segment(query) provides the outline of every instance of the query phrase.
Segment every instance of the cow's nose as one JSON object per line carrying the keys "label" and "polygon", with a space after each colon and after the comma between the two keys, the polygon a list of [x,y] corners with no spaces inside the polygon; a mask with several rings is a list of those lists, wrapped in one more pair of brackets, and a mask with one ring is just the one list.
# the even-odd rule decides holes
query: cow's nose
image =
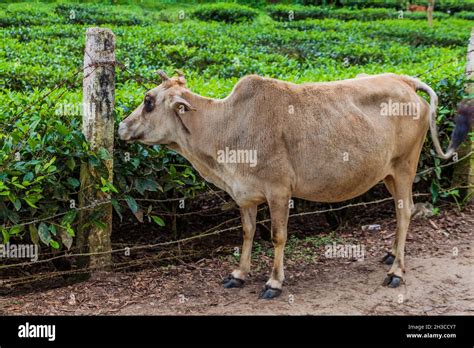
{"label": "cow's nose", "polygon": [[119,136],[121,140],[125,140],[125,134],[127,130],[127,127],[125,123],[124,122],[120,122],[119,124],[118,131]]}

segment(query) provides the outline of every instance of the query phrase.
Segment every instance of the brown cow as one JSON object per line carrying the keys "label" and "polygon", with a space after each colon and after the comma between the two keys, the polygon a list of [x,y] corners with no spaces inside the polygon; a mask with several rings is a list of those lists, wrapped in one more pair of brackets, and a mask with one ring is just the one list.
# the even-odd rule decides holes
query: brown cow
{"label": "brown cow", "polygon": [[412,12],[425,12],[427,11],[427,7],[422,5],[411,4],[407,4],[407,11]]}
{"label": "brown cow", "polygon": [[[243,77],[225,99],[212,99],[195,94],[188,89],[183,75],[169,79],[164,72],[159,72],[163,82],[145,94],[144,102],[120,124],[118,132],[122,140],[165,145],[183,155],[204,178],[227,192],[240,207],[244,238],[239,266],[224,283],[225,288],[242,286],[250,267],[252,243],[256,226],[257,205],[267,202],[270,208],[274,261],[271,275],[262,293],[262,298],[271,298],[280,295],[284,278],[283,264],[284,248],[287,239],[288,203],[291,197],[321,202],[339,202],[359,196],[382,180],[395,200],[397,223],[396,235],[392,249],[384,261],[392,264],[384,283],[392,288],[399,285],[405,271],[404,251],[407,232],[413,208],[412,187],[421,150],[429,126],[436,151],[444,159],[451,157],[455,149],[452,145],[444,155],[438,140],[435,117],[438,97],[429,86],[412,77],[393,74],[384,74],[332,82],[296,84],[253,75]],[[416,94],[417,89],[430,95],[430,104]],[[463,137],[468,130],[463,130],[457,137]]]}

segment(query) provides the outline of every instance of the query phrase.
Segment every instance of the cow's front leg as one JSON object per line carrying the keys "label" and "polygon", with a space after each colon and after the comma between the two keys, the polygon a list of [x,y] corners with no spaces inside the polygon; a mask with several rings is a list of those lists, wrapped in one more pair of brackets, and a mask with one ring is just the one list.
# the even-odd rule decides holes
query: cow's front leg
{"label": "cow's front leg", "polygon": [[243,245],[240,260],[239,268],[234,270],[228,278],[224,280],[223,284],[225,288],[243,287],[245,279],[250,270],[252,246],[256,227],[257,205],[249,207],[241,208],[241,218],[243,230]]}
{"label": "cow's front leg", "polygon": [[283,265],[284,253],[284,249],[287,238],[287,227],[289,210],[288,201],[290,197],[285,197],[287,196],[269,200],[269,205],[271,217],[271,226],[272,240],[274,247],[274,260],[272,272],[270,278],[267,282],[264,289],[259,297],[266,299],[270,299],[279,296],[282,290],[282,286],[284,279],[284,269]]}

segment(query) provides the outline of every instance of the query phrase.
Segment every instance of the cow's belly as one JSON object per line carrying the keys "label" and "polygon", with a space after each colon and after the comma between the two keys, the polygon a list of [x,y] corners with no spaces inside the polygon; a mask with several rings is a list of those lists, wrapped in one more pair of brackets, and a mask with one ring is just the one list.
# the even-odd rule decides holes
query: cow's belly
{"label": "cow's belly", "polygon": [[295,185],[293,189],[293,196],[299,198],[313,201],[324,202],[338,202],[350,199],[359,196],[367,191],[391,173],[391,156],[390,151],[381,151],[370,155],[364,154],[353,154],[352,158],[347,161],[335,160],[331,162],[325,162],[317,161],[311,165],[311,159],[306,160],[309,164],[295,171]]}
{"label": "cow's belly", "polygon": [[346,184],[341,184],[337,186],[326,185],[319,182],[309,182],[302,187],[298,187],[293,193],[293,197],[318,202],[325,202],[329,203],[334,202],[342,202],[354,198],[363,194],[369,190],[381,180],[375,179],[371,180],[367,180],[362,183],[352,184],[353,183]]}

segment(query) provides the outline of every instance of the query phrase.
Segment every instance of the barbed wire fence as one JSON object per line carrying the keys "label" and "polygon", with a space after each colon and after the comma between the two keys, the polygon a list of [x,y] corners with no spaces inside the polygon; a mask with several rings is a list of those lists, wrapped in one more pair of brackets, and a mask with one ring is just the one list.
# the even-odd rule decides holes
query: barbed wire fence
{"label": "barbed wire fence", "polygon": [[[204,231],[196,233],[191,236],[179,239],[150,244],[131,245],[101,252],[87,253],[75,253],[68,251],[61,255],[53,253],[44,253],[43,256],[55,255],[50,257],[33,262],[21,262],[10,264],[0,265],[0,271],[4,270],[48,263],[56,260],[104,254],[122,254],[142,250],[151,250],[166,246],[183,245],[188,242],[240,229],[240,223],[233,226],[220,228],[240,220],[240,217],[234,217]],[[94,62],[75,71],[69,76],[55,84],[52,89],[43,94],[33,103],[10,118],[13,122],[17,120],[27,112],[31,112],[42,106],[45,101],[57,91],[64,87],[67,87],[55,96],[52,102],[53,107],[57,104],[68,90],[75,87],[101,66],[111,70],[117,67],[124,73],[128,75],[124,81],[132,80],[147,88],[146,83],[156,86],[158,82],[134,72],[124,63],[116,60],[112,62]],[[31,283],[60,276],[85,273],[89,271],[100,270],[100,267],[89,267],[63,271],[48,271],[21,277],[0,280],[0,285],[10,287]],[[110,265],[111,270],[121,270],[154,261],[170,261],[175,259],[195,256],[201,253],[195,250],[187,251],[180,250],[180,254],[168,256],[162,253],[122,262],[115,262]],[[90,204],[47,216],[20,222],[12,226],[26,226],[56,219],[65,215],[72,211],[93,210],[100,206],[112,203],[113,198],[109,196],[105,200],[95,201]],[[393,201],[393,197],[389,197],[365,202],[351,203],[340,207],[290,214],[289,218],[300,217],[328,213],[356,207],[364,207]],[[210,187],[207,191],[191,197],[174,197],[166,199],[156,199],[140,197],[134,198],[137,202],[160,203],[169,203],[211,196],[215,196],[225,204],[230,203],[219,195],[222,191],[215,192]],[[201,215],[210,216],[206,213],[217,211],[221,207],[214,207],[183,213],[173,213],[162,211],[154,211],[164,216],[176,216],[181,217],[195,215]],[[423,175],[435,170],[453,165],[469,158],[474,152],[472,151],[457,160],[422,170],[416,175]],[[457,58],[453,58],[440,65],[433,67],[416,76],[423,76],[457,60]],[[423,197],[430,196],[430,193],[415,193],[412,197]],[[88,74],[79,79],[80,74],[89,68],[93,68]],[[257,225],[270,222],[270,218],[257,221]],[[447,191],[467,187],[462,186],[445,189]],[[268,207],[262,207],[258,211],[265,211]],[[453,74],[448,77],[458,76],[460,74]],[[224,213],[219,212],[213,215],[219,215]],[[121,201],[126,201],[122,198],[117,199]]]}

